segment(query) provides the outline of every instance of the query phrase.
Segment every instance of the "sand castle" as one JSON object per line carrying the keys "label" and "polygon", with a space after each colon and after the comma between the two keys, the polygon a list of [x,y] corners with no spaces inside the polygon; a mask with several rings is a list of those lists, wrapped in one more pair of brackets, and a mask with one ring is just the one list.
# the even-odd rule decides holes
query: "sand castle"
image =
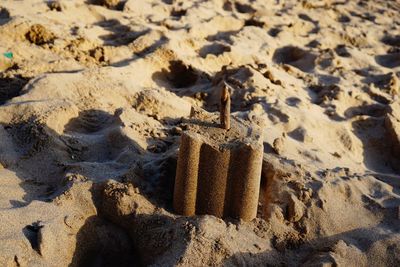
{"label": "sand castle", "polygon": [[225,217],[238,218],[245,220],[250,220],[256,217],[257,211],[263,152],[262,132],[258,127],[235,117],[230,117],[230,97],[226,85],[221,92],[221,102],[220,125],[217,116],[198,109],[192,109],[191,118],[186,121],[187,130],[182,134],[176,174],[174,193],[174,208],[176,212],[183,215],[208,214],[223,218]]}

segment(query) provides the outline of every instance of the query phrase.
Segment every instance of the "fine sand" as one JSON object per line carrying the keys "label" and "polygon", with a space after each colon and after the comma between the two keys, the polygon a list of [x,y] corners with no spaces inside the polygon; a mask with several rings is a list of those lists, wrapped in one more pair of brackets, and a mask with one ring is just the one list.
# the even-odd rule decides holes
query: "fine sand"
{"label": "fine sand", "polygon": [[[311,1],[255,0],[142,0],[97,0],[25,1],[1,0],[0,8],[0,266],[325,266],[400,266],[400,258],[400,2],[396,0],[315,0]],[[263,130],[264,155],[257,218],[249,222],[217,218],[209,215],[185,217],[174,214],[172,207],[173,190],[180,136],[193,105],[211,112],[218,112],[219,92],[223,78],[231,85],[232,114],[257,125]],[[13,52],[12,60],[2,55],[6,52]]]}

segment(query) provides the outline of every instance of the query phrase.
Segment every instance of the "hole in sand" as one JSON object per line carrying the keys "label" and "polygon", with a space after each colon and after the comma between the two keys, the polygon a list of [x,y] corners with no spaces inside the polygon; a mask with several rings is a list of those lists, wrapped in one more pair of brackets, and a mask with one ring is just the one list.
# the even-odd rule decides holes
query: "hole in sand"
{"label": "hole in sand", "polygon": [[199,52],[200,56],[204,58],[205,58],[210,54],[217,56],[218,56],[224,53],[225,52],[230,52],[231,50],[231,48],[227,45],[219,43],[215,43],[213,44],[207,45],[202,47]]}
{"label": "hole in sand", "polygon": [[392,46],[400,46],[400,35],[391,36],[393,35],[391,35],[387,35],[383,37],[381,41],[386,44]]}
{"label": "hole in sand", "polygon": [[294,97],[291,97],[287,98],[285,102],[290,106],[297,107],[299,106],[301,102],[302,102],[300,98]]}
{"label": "hole in sand", "polygon": [[313,54],[305,50],[298,47],[292,46],[286,46],[276,50],[273,56],[273,60],[277,63],[284,64],[288,64],[293,66],[305,72],[309,72],[313,70],[315,66],[316,55]]}
{"label": "hole in sand", "polygon": [[265,24],[265,23],[254,18],[249,18],[251,19],[246,20],[244,26],[253,26],[262,28]]}
{"label": "hole in sand", "polygon": [[312,85],[308,88],[317,94],[316,100],[315,98],[312,103],[319,105],[326,104],[327,101],[338,100],[339,100],[340,96],[340,92],[342,91],[340,87],[334,84],[330,85],[322,85],[318,84],[316,85]]}
{"label": "hole in sand", "polygon": [[233,11],[233,6],[231,2],[229,1],[225,1],[223,5],[223,9],[226,11]]}
{"label": "hole in sand", "polygon": [[321,46],[321,43],[317,40],[313,40],[309,42],[306,46],[312,48],[317,48]]}
{"label": "hole in sand", "polygon": [[11,20],[9,11],[7,9],[0,7],[0,25],[1,25],[5,24]]}
{"label": "hole in sand", "polygon": [[187,11],[188,10],[182,9],[173,9],[170,14],[172,16],[177,18],[181,18],[181,17],[186,15]]}
{"label": "hole in sand", "polygon": [[232,44],[231,36],[233,36],[239,32],[240,31],[221,31],[213,35],[209,35],[206,39],[206,40],[211,42],[218,41],[223,41],[227,43]]}
{"label": "hole in sand", "polygon": [[199,76],[193,68],[193,67],[184,63],[180,60],[174,60],[169,62],[169,66],[168,69],[164,69],[160,72],[153,73],[153,79],[157,80],[165,81],[171,85],[175,88],[182,88],[189,87],[195,84],[199,80]]}
{"label": "hole in sand", "polygon": [[17,96],[19,96],[21,91],[23,87],[27,84],[28,80],[24,78],[20,77],[15,77],[13,78],[0,78],[0,105]]}
{"label": "hole in sand", "polygon": [[341,15],[338,19],[337,18],[338,22],[343,23],[347,23],[351,21],[351,20],[348,16],[344,15]]}
{"label": "hole in sand", "polygon": [[278,28],[271,28],[268,32],[269,35],[273,37],[276,37],[282,30]]}
{"label": "hole in sand", "polygon": [[302,13],[298,15],[299,18],[305,21],[307,21],[313,23],[318,23],[309,16],[306,14]]}
{"label": "hole in sand", "polygon": [[255,9],[251,7],[251,5],[239,3],[240,2],[235,2],[235,9],[240,13],[254,13],[256,10]]}
{"label": "hole in sand", "polygon": [[375,57],[376,62],[382,66],[389,68],[395,68],[400,66],[400,52],[396,52],[398,53],[393,53],[384,55],[380,55]]}
{"label": "hole in sand", "polygon": [[341,44],[339,45],[337,45],[335,49],[334,49],[337,55],[341,56],[342,57],[350,57],[351,55],[348,51],[345,45]]}

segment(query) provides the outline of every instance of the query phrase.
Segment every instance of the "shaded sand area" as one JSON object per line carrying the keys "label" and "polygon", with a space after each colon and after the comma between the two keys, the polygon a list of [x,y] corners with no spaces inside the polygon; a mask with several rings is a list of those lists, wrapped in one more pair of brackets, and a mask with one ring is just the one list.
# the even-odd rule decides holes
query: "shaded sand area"
{"label": "shaded sand area", "polygon": [[[35,0],[23,1],[2,0],[0,4],[0,52],[13,51],[13,60],[1,64],[0,85],[0,266],[254,266],[258,265],[291,266],[398,266],[400,262],[400,81],[400,1],[348,1],[212,0],[208,1],[148,0],[108,1],[106,6],[87,0],[51,2]],[[210,112],[218,112],[219,90],[223,78],[232,85],[232,114],[261,126],[264,134],[264,153],[261,191],[257,218],[250,222],[204,216],[184,217],[172,213],[172,198],[179,139],[183,130],[182,117],[188,117],[192,106],[198,106]]]}

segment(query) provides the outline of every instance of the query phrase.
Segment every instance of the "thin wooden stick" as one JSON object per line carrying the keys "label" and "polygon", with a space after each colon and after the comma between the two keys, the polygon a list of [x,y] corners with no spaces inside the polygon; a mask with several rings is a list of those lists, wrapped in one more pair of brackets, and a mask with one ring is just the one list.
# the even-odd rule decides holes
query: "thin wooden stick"
{"label": "thin wooden stick", "polygon": [[230,109],[231,103],[230,94],[228,88],[229,87],[224,80],[223,85],[221,92],[221,97],[220,102],[221,100],[220,107],[220,119],[221,127],[224,129],[229,130],[230,128]]}

